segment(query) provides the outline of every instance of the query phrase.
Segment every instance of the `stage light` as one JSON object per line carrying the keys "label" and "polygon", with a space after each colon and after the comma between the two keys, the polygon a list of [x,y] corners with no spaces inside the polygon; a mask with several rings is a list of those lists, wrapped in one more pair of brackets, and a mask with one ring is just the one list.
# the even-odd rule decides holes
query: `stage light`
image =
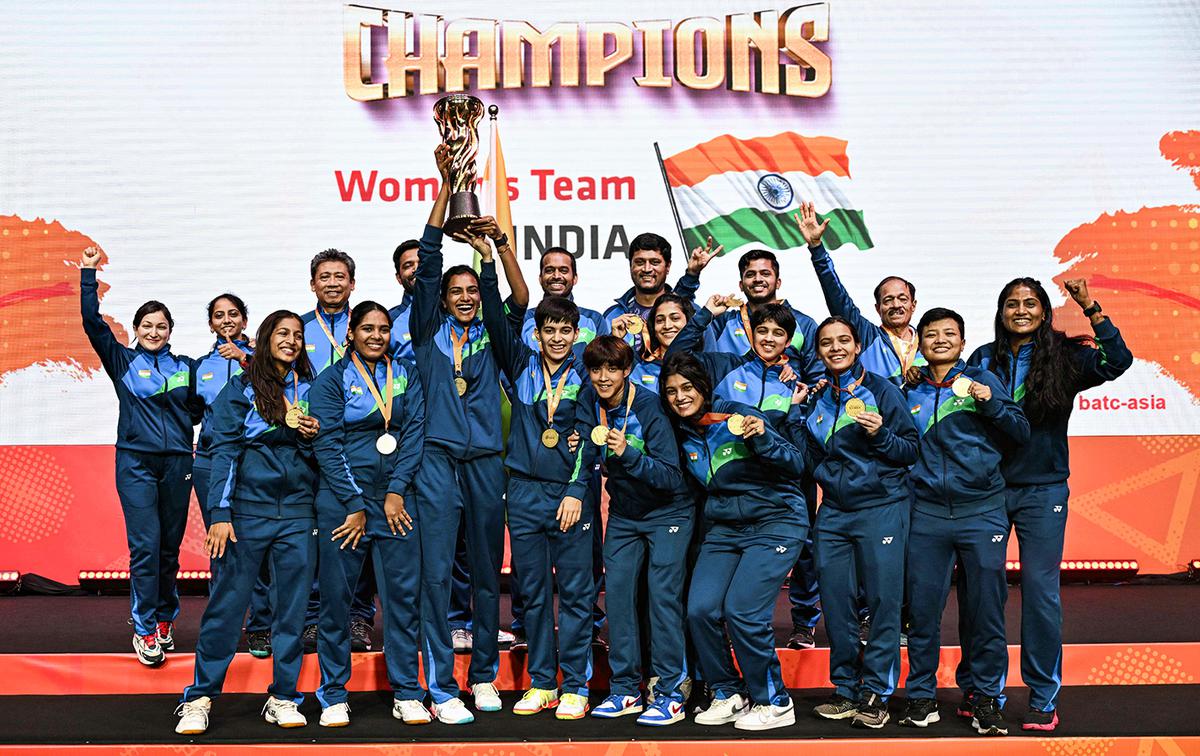
{"label": "stage light", "polygon": [[[80,588],[86,591],[109,594],[116,593],[128,593],[129,589],[130,574],[128,570],[81,570],[78,575]],[[176,576],[181,592],[192,594],[201,594],[206,592],[208,583],[211,579],[211,572],[207,570],[178,570]]]}
{"label": "stage light", "polygon": [[13,570],[0,570],[0,592],[7,593],[16,592],[20,587],[20,575],[19,571]]}
{"label": "stage light", "polygon": [[[1138,560],[1100,559],[1072,559],[1060,561],[1060,577],[1063,582],[1109,582],[1130,579],[1137,575],[1139,568]],[[1007,560],[1005,564],[1006,571],[1011,579],[1019,576],[1023,567],[1019,560]],[[1193,562],[1200,565],[1200,559]]]}
{"label": "stage light", "polygon": [[1187,572],[1189,577],[1194,580],[1200,580],[1200,559],[1193,559],[1189,561]]}

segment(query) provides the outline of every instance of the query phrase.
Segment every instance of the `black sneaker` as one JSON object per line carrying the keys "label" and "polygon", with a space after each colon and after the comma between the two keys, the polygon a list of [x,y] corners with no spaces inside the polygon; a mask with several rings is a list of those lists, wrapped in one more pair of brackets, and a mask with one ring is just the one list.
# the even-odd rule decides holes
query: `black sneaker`
{"label": "black sneaker", "polygon": [[316,652],[317,648],[317,637],[318,635],[317,624],[313,623],[305,626],[301,636],[304,654],[311,654]]}
{"label": "black sneaker", "polygon": [[271,640],[271,635],[269,630],[247,631],[247,641],[250,654],[257,658],[265,658],[270,657],[272,653]]}
{"label": "black sneaker", "polygon": [[815,632],[814,628],[798,626],[794,626],[791,634],[788,639],[786,644],[787,648],[799,650],[804,649],[810,649],[815,647]]}
{"label": "black sneaker", "polygon": [[366,652],[372,650],[372,640],[371,636],[372,626],[363,619],[359,617],[352,617],[350,625],[351,647],[351,652]]}
{"label": "black sneaker", "polygon": [[861,618],[859,632],[859,640],[860,644],[865,646],[869,640],[871,625],[871,618],[868,616]]}
{"label": "black sneaker", "polygon": [[873,692],[869,692],[857,703],[857,711],[852,720],[851,725],[855,727],[875,729],[880,729],[890,720],[886,704],[880,696]]}
{"label": "black sneaker", "polygon": [[1031,708],[1026,714],[1022,726],[1022,730],[1035,731],[1042,731],[1049,732],[1055,730],[1059,722],[1057,715],[1056,710],[1045,712]]}
{"label": "black sneaker", "polygon": [[853,717],[857,711],[857,702],[835,693],[825,702],[813,708],[813,712],[819,717],[830,720],[839,720]]}
{"label": "black sneaker", "polygon": [[924,728],[941,720],[936,700],[931,698],[914,698],[908,700],[903,714],[899,722],[900,725],[920,728]]}
{"label": "black sneaker", "polygon": [[975,705],[972,725],[979,734],[987,736],[1008,734],[1008,730],[996,699],[988,696],[980,695]]}
{"label": "black sneaker", "polygon": [[512,631],[513,633],[514,639],[509,647],[509,651],[527,651],[528,647],[528,643],[526,634],[523,628],[517,628]]}
{"label": "black sneaker", "polygon": [[967,690],[963,695],[961,700],[956,709],[957,716],[970,719],[974,716],[974,708],[978,701],[979,695],[978,691],[972,690]]}

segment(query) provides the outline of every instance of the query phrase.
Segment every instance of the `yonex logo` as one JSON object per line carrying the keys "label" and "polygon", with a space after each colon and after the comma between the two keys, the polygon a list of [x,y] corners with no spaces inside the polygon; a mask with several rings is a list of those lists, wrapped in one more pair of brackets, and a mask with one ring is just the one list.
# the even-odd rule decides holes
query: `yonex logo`
{"label": "yonex logo", "polygon": [[192,478],[192,473],[189,473],[185,475],[185,481],[190,481]]}
{"label": "yonex logo", "polygon": [[1004,537],[1003,534],[992,535],[992,542],[994,543],[998,543],[1002,541]]}
{"label": "yonex logo", "polygon": [[782,554],[786,552],[788,550],[786,546],[777,546],[775,550],[776,550],[777,553]]}
{"label": "yonex logo", "polygon": [[892,536],[882,537],[882,544],[887,545],[892,543],[893,542],[893,538]]}
{"label": "yonex logo", "polygon": [[591,524],[593,523],[590,522],[583,524],[581,530],[586,531],[590,530]]}
{"label": "yonex logo", "polygon": [[673,534],[678,532],[679,530],[679,526],[670,526],[668,529],[668,533],[669,533]]}
{"label": "yonex logo", "polygon": [[318,529],[313,528],[312,534],[313,536],[317,536],[318,534]]}
{"label": "yonex logo", "polygon": [[1063,509],[1062,505],[1057,505],[1053,507],[1053,511],[1056,513],[1060,513]]}

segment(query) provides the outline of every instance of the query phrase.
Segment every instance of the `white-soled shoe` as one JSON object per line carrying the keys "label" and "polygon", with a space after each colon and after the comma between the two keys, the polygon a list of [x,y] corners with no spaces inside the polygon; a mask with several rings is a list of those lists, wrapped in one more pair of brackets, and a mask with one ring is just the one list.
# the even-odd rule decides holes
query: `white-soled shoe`
{"label": "white-soled shoe", "polygon": [[456,697],[439,704],[434,704],[431,710],[433,715],[443,724],[454,725],[468,724],[474,722],[474,717],[461,700]]}
{"label": "white-soled shoe", "polygon": [[264,705],[262,713],[266,721],[271,724],[275,724],[283,728],[290,728],[307,726],[307,718],[299,712],[296,702],[270,697]]}
{"label": "white-soled shoe", "polygon": [[505,645],[510,645],[514,643],[516,639],[516,637],[514,633],[507,631],[502,628],[498,630],[497,638],[498,644]]}
{"label": "white-soled shoe", "polygon": [[181,703],[175,713],[181,717],[175,729],[176,733],[184,735],[196,735],[203,734],[206,730],[208,725],[211,706],[211,699],[207,697],[201,697],[190,701]]}
{"label": "white-soled shoe", "polygon": [[562,720],[577,720],[583,718],[589,709],[589,702],[587,697],[582,695],[571,693],[565,693],[560,699],[555,711],[556,718]]}
{"label": "white-soled shoe", "polygon": [[453,649],[456,654],[462,654],[471,653],[473,646],[473,639],[472,632],[464,628],[456,628],[451,631],[451,640]]}
{"label": "white-soled shoe", "polygon": [[558,689],[543,689],[531,687],[513,707],[513,713],[517,715],[532,715],[547,709],[551,709],[560,705]]}
{"label": "white-soled shoe", "polygon": [[728,724],[736,721],[748,711],[749,703],[741,694],[734,694],[728,697],[720,699],[714,698],[707,710],[695,715],[694,720],[697,724],[714,726]]}
{"label": "white-soled shoe", "polygon": [[166,657],[161,645],[157,641],[157,633],[142,636],[135,634],[132,638],[132,645],[139,662],[146,666],[157,667],[165,663]]}
{"label": "white-soled shoe", "polygon": [[406,700],[395,700],[393,704],[392,716],[408,725],[419,725],[431,723],[431,715],[421,701],[413,699]]}
{"label": "white-soled shoe", "polygon": [[734,725],[737,730],[760,731],[795,725],[794,707],[790,699],[786,707],[770,705],[754,705],[750,710],[735,721]]}
{"label": "white-soled shoe", "polygon": [[474,697],[475,707],[478,711],[485,712],[494,712],[502,710],[502,703],[497,690],[494,684],[490,683],[476,683],[471,686],[472,693]]}
{"label": "white-soled shoe", "polygon": [[348,703],[342,702],[323,708],[321,714],[319,721],[319,725],[323,727],[344,727],[349,725],[350,721],[350,708]]}

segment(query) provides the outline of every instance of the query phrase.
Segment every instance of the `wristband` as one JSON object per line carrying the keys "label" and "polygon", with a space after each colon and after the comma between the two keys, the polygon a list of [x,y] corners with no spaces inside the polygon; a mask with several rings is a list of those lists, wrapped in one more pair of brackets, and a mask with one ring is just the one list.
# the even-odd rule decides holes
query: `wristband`
{"label": "wristband", "polygon": [[1098,300],[1093,300],[1093,304],[1089,307],[1083,310],[1082,314],[1086,317],[1090,317],[1103,311]]}
{"label": "wristband", "polygon": [[506,233],[502,233],[501,235],[493,239],[493,241],[497,248],[502,247],[508,246],[509,242],[508,237]]}

